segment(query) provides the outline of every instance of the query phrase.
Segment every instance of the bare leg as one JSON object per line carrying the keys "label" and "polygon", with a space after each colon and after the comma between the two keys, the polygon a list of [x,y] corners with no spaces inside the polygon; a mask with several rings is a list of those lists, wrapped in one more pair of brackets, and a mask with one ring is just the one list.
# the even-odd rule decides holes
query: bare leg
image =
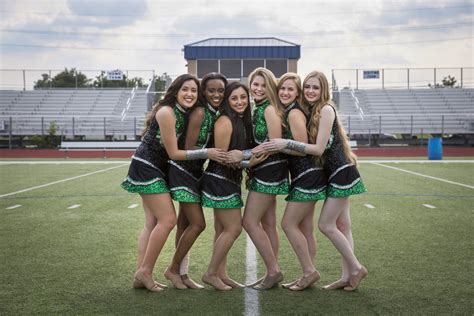
{"label": "bare leg", "polygon": [[188,287],[182,282],[179,272],[180,265],[185,255],[187,254],[197,238],[205,228],[205,221],[202,209],[200,205],[196,203],[182,203],[183,205],[182,210],[189,222],[189,224],[183,233],[177,245],[175,253],[171,264],[165,272],[165,277],[171,281],[176,288],[185,289]]}
{"label": "bare leg", "polygon": [[[155,291],[157,287],[152,278],[153,269],[156,263],[156,261],[170,233],[176,224],[176,215],[170,195],[167,193],[162,194],[141,194],[145,212],[151,212],[156,219],[156,224],[149,235],[149,237],[143,257],[143,259],[138,259],[141,261],[134,278],[143,283],[147,289]],[[149,220],[150,216],[146,215],[146,220]]]}
{"label": "bare leg", "polygon": [[[175,236],[175,247],[177,247],[179,241],[182,235],[185,230],[189,225],[189,222],[185,215],[183,210],[182,209],[183,206],[182,203],[179,203],[179,208],[177,224],[177,228]],[[188,274],[189,266],[189,252],[188,252],[180,264],[180,275],[184,275]]]}
{"label": "bare leg", "polygon": [[221,223],[223,229],[214,244],[214,248],[210,263],[206,272],[203,277],[203,281],[208,284],[219,290],[228,290],[233,288],[227,285],[219,278],[218,273],[220,268],[235,240],[240,234],[242,229],[240,209],[227,209],[225,210],[214,210],[215,219]]}
{"label": "bare leg", "polygon": [[357,286],[352,286],[355,290],[363,277],[364,278],[367,274],[367,270],[360,263],[357,259],[353,251],[353,248],[351,244],[344,234],[337,228],[336,222],[343,212],[343,211],[348,209],[349,205],[349,201],[348,196],[344,198],[329,198],[326,200],[322,210],[319,222],[319,227],[322,233],[326,235],[334,245],[341,255],[347,264],[350,275],[350,280],[351,285],[356,284]]}
{"label": "bare leg", "polygon": [[279,249],[279,237],[277,229],[276,205],[276,197],[274,194],[272,204],[268,208],[263,217],[261,221],[262,226],[268,237],[270,241],[272,249],[274,253],[276,258],[278,259]]}
{"label": "bare leg", "polygon": [[287,204],[282,222],[282,227],[297,256],[303,271],[304,277],[314,272],[315,268],[309,253],[309,249],[307,240],[300,228],[302,222],[310,211],[314,208],[314,202],[289,202]]}
{"label": "bare leg", "polygon": [[276,285],[282,278],[281,271],[274,253],[268,236],[260,224],[264,215],[268,210],[273,201],[274,196],[253,191],[250,191],[248,195],[247,202],[245,208],[243,220],[243,225],[256,247],[262,257],[267,269],[267,275],[265,279],[268,279],[267,285]]}

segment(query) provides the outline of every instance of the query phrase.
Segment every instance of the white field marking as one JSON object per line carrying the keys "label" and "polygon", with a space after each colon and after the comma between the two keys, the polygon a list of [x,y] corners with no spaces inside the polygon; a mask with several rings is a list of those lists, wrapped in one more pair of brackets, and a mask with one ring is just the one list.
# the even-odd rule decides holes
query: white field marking
{"label": "white field marking", "polygon": [[[122,164],[126,161],[80,161],[82,160],[74,161],[65,161],[60,160],[56,161],[0,161],[0,165],[21,164],[31,165],[48,164]],[[127,162],[130,163],[130,161]]]}
{"label": "white field marking", "polygon": [[[257,279],[257,264],[256,249],[251,239],[248,234],[246,234],[247,238],[246,239],[246,284],[254,283]],[[258,291],[251,288],[246,287],[244,290],[245,294],[245,306],[244,315],[249,315],[256,316],[260,315],[259,308],[259,297]]]}
{"label": "white field marking", "polygon": [[123,164],[119,166],[116,166],[96,171],[69,178],[64,179],[52,182],[37,186],[13,192],[1,195],[0,194],[0,198],[17,194],[37,189],[64,182],[77,179],[83,177],[84,177],[95,174],[104,172],[122,167],[128,165],[128,162],[127,164]]}
{"label": "white field marking", "polygon": [[428,204],[422,204],[424,207],[432,209],[435,209],[436,207],[432,205]]}
{"label": "white field marking", "polygon": [[23,205],[16,204],[18,205],[15,205],[5,208],[9,210],[21,207]]}
{"label": "white field marking", "polygon": [[369,204],[365,204],[363,205],[370,209],[374,209],[375,207],[373,205]]}
{"label": "white field marking", "polygon": [[431,179],[436,180],[443,182],[460,186],[472,189],[474,189],[474,186],[469,185],[456,182],[436,177],[425,175],[420,173],[414,172],[407,170],[395,167],[385,165],[373,162],[372,163],[372,164],[387,168],[396,170],[423,177]]}
{"label": "white field marking", "polygon": [[139,205],[137,204],[131,204],[131,205],[127,207],[130,209],[132,209],[137,207]]}
{"label": "white field marking", "polygon": [[73,209],[78,208],[82,205],[79,204],[75,204],[70,206],[66,209]]}

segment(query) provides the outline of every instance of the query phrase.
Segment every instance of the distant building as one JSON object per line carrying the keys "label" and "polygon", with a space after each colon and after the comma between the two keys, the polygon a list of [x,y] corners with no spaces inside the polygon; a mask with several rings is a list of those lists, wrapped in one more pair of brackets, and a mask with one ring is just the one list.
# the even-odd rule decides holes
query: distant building
{"label": "distant building", "polygon": [[258,67],[264,67],[270,70],[278,77],[287,72],[297,72],[297,63],[300,57],[300,45],[272,37],[271,37],[269,38],[211,38],[189,44],[184,46],[184,56],[187,62],[188,73],[196,75],[201,78],[206,74],[210,72],[216,72],[224,74],[229,79],[238,80],[242,80],[247,77],[251,71]]}

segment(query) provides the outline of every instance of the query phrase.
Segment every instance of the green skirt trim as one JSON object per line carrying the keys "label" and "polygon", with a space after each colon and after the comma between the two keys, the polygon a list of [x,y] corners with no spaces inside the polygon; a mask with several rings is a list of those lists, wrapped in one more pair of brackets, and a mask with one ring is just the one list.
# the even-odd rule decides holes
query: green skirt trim
{"label": "green skirt trim", "polygon": [[289,193],[289,183],[288,179],[285,179],[281,181],[276,183],[272,183],[264,182],[258,179],[254,178],[250,180],[249,189],[251,191],[275,195],[285,195]]}
{"label": "green skirt trim", "polygon": [[129,192],[134,193],[150,194],[169,193],[169,189],[166,183],[162,178],[158,177],[148,181],[144,182],[136,181],[128,177],[121,183],[121,187]]}
{"label": "green skirt trim", "polygon": [[201,199],[199,195],[197,195],[189,190],[188,188],[184,187],[177,187],[175,188],[171,188],[171,195],[172,199],[178,202],[195,203],[201,203]]}
{"label": "green skirt trim", "polygon": [[219,197],[211,195],[205,192],[203,192],[202,197],[202,205],[203,207],[214,208],[231,209],[229,208],[242,208],[243,206],[243,202],[240,195],[241,194],[235,193],[225,197]]}
{"label": "green skirt trim", "polygon": [[290,193],[285,199],[286,201],[291,202],[307,202],[312,201],[325,200],[326,198],[326,186],[316,190],[309,190],[298,188],[294,188]]}
{"label": "green skirt trim", "polygon": [[361,179],[359,177],[350,187],[344,186],[339,186],[336,184],[330,184],[329,188],[327,190],[327,195],[328,197],[337,198],[346,197],[352,195],[360,194],[366,192],[367,192],[367,190],[364,185]]}

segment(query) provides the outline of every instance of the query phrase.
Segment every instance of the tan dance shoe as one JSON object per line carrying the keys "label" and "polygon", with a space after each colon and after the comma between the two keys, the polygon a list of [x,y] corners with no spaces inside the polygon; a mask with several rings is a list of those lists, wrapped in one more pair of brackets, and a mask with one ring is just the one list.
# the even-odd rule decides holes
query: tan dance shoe
{"label": "tan dance shoe", "polygon": [[361,281],[366,277],[367,277],[368,273],[367,269],[363,266],[361,266],[361,268],[356,275],[351,275],[349,282],[349,286],[345,287],[344,290],[349,291],[355,291],[359,286]]}
{"label": "tan dance shoe", "polygon": [[320,280],[320,274],[318,271],[314,271],[314,272],[308,275],[309,276],[304,276],[294,285],[289,288],[290,290],[295,291],[300,291],[306,289],[310,287],[318,281]]}
{"label": "tan dance shoe", "polygon": [[180,275],[171,272],[169,266],[166,271],[164,273],[165,278],[169,280],[173,285],[175,288],[183,290],[188,288],[183,282]]}
{"label": "tan dance shoe", "polygon": [[342,289],[346,287],[350,286],[349,281],[339,280],[336,281],[328,285],[324,286],[323,287],[324,290],[333,290]]}
{"label": "tan dance shoe", "polygon": [[271,276],[267,275],[261,283],[254,286],[251,288],[258,290],[267,290],[279,285],[277,284],[283,280],[283,274],[280,272],[279,272],[273,276]]}
{"label": "tan dance shoe", "polygon": [[204,274],[202,278],[202,281],[206,284],[210,285],[211,286],[217,290],[224,291],[232,290],[232,287],[228,285],[227,285],[218,277],[217,276]]}
{"label": "tan dance shoe", "polygon": [[142,284],[148,290],[152,292],[158,292],[163,291],[163,288],[157,285],[153,280],[151,276],[148,276],[142,273],[137,271],[134,276],[134,279],[133,284],[141,285]]}
{"label": "tan dance shoe", "polygon": [[181,279],[184,285],[191,289],[204,289],[204,286],[196,282],[192,279],[186,274],[185,275],[181,275]]}

